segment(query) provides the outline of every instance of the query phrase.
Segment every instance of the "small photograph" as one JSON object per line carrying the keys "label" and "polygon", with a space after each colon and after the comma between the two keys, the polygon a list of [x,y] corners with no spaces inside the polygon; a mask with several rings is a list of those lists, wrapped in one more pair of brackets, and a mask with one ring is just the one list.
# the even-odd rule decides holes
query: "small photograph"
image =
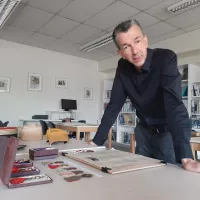
{"label": "small photograph", "polygon": [[63,78],[60,78],[56,77],[55,80],[55,85],[58,89],[59,88],[67,89],[67,79]]}
{"label": "small photograph", "polygon": [[28,90],[35,91],[41,91],[42,89],[42,75],[38,74],[29,73],[28,78]]}
{"label": "small photograph", "polygon": [[6,77],[0,77],[0,92],[9,92],[10,90],[10,78]]}
{"label": "small photograph", "polygon": [[84,98],[87,100],[91,100],[93,97],[93,92],[92,88],[84,88]]}

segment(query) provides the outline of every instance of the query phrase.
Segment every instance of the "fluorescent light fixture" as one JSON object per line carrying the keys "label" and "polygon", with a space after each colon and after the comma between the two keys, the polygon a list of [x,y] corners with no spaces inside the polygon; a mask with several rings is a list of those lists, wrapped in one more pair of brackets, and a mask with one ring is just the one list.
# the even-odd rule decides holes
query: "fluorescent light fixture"
{"label": "fluorescent light fixture", "polygon": [[109,33],[105,35],[96,39],[93,41],[89,42],[85,44],[80,47],[81,50],[89,52],[103,46],[112,42],[113,41],[112,37],[112,33]]}
{"label": "fluorescent light fixture", "polygon": [[168,7],[167,10],[172,13],[177,13],[190,9],[194,7],[199,6],[200,0],[183,0],[181,1],[176,3]]}
{"label": "fluorescent light fixture", "polygon": [[17,6],[21,0],[0,0],[0,28],[2,28],[4,24],[14,10]]}

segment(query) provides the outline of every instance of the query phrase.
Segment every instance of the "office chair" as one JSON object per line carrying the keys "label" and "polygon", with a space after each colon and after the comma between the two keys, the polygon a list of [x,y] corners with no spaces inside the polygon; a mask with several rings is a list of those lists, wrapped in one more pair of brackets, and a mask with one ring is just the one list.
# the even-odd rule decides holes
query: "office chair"
{"label": "office chair", "polygon": [[[68,136],[71,138],[76,138],[76,132],[74,132],[70,135]],[[84,132],[80,132],[80,139],[82,140],[84,137]],[[86,124],[86,120],[80,120],[77,122]]]}
{"label": "office chair", "polygon": [[50,121],[47,123],[48,127],[49,128],[56,128],[56,125],[52,122]]}
{"label": "office chair", "polygon": [[4,123],[0,120],[0,127],[4,127]]}
{"label": "office chair", "polygon": [[9,121],[4,122],[4,124],[0,119],[0,127],[7,127],[7,126],[9,122]]}
{"label": "office chair", "polygon": [[5,123],[4,121],[4,126],[7,127],[7,126],[9,122],[10,121],[6,121]]}
{"label": "office chair", "polygon": [[48,129],[48,127],[45,121],[41,120],[39,120],[40,124],[41,124],[42,130],[43,135],[45,135]]}

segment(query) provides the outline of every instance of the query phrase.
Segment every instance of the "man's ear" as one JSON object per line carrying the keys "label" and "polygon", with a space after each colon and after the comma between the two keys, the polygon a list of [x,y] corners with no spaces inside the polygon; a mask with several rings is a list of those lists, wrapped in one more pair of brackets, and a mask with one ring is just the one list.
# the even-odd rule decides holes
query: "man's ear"
{"label": "man's ear", "polygon": [[124,60],[125,58],[122,52],[120,52],[122,51],[118,49],[117,52]]}
{"label": "man's ear", "polygon": [[144,40],[146,48],[148,47],[148,39],[146,34],[144,37]]}

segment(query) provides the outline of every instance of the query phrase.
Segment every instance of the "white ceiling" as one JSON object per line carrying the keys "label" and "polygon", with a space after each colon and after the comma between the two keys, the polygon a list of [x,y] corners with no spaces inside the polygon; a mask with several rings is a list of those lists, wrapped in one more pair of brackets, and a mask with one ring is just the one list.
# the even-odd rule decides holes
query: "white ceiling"
{"label": "white ceiling", "polygon": [[80,45],[93,40],[112,31],[118,23],[127,19],[134,18],[139,21],[147,34],[149,38],[150,44],[176,36],[200,28],[200,6],[197,7],[183,13],[176,15],[167,12],[166,7],[180,0],[103,0],[23,0],[0,31],[0,38],[5,40],[12,41],[29,45],[55,51],[81,57],[99,61],[110,57],[116,54],[116,49],[114,44],[112,43],[90,52],[80,51]]}

